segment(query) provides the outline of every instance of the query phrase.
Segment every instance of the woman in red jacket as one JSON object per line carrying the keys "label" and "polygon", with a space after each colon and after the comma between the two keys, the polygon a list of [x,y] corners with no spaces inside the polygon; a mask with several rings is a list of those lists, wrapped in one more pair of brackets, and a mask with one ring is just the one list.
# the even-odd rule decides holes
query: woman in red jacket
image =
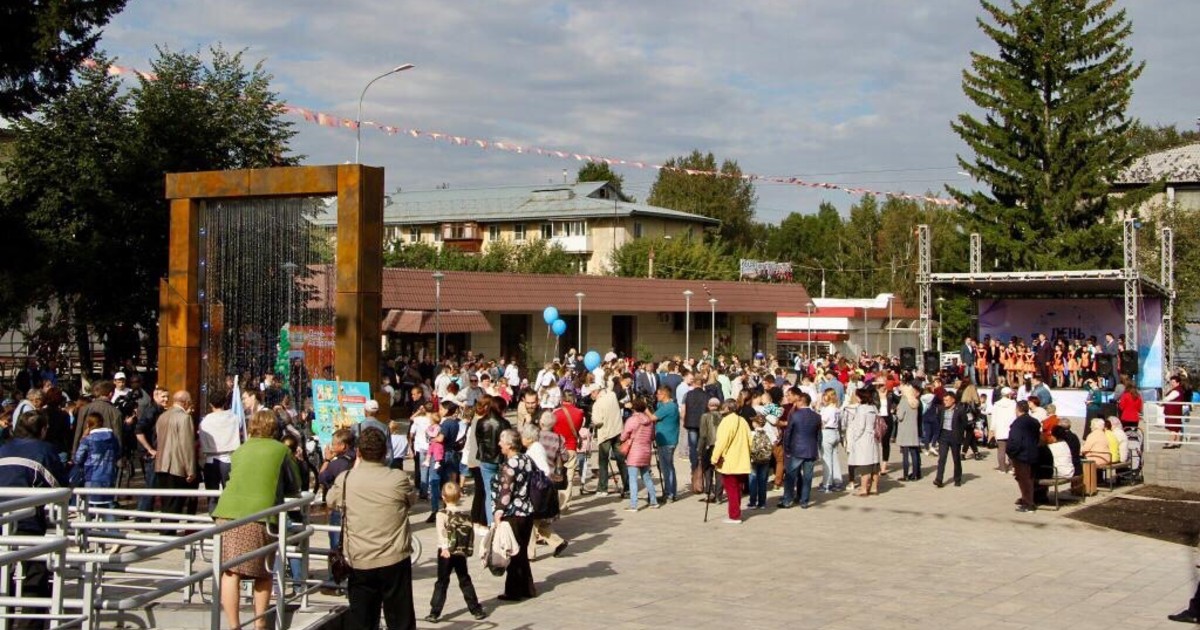
{"label": "woman in red jacket", "polygon": [[1143,400],[1138,390],[1128,377],[1122,377],[1123,384],[1125,389],[1117,404],[1119,411],[1119,417],[1123,425],[1127,426],[1131,424],[1135,427],[1139,425],[1143,408]]}

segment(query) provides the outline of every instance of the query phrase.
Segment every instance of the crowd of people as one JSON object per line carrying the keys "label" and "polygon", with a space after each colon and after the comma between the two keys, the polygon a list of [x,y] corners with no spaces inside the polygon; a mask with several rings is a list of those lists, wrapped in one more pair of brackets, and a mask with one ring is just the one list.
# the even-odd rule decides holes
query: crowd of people
{"label": "crowd of people", "polygon": [[[329,445],[314,454],[311,404],[269,375],[244,377],[239,418],[230,389],[218,387],[207,393],[202,417],[188,392],[143,391],[140,374],[116,373],[71,402],[49,379],[35,384],[18,400],[6,401],[0,456],[36,461],[46,473],[43,480],[0,464],[0,483],[113,487],[141,463],[146,486],[170,490],[200,487],[221,490],[220,499],[205,506],[219,524],[245,518],[305,489],[316,490],[338,532],[330,536],[331,548],[342,549],[351,571],[345,584],[352,616],[364,627],[378,627],[381,610],[390,628],[414,627],[410,516],[424,500],[437,535],[437,579],[427,621],[440,621],[451,574],[456,574],[470,613],[479,620],[487,617],[467,570],[477,532],[511,531],[503,600],[520,601],[538,594],[531,566],[541,547],[556,558],[570,547],[554,526],[583,495],[625,500],[629,513],[658,508],[691,495],[711,504],[725,504],[725,524],[741,524],[746,510],[766,509],[769,489],[782,490],[776,507],[808,509],[824,494],[877,495],[884,475],[902,483],[923,479],[922,457],[936,457],[934,486],[963,485],[962,459],[995,448],[998,471],[1013,475],[1018,488],[1017,510],[1033,511],[1040,500],[1038,478],[1077,477],[1084,458],[1104,465],[1130,457],[1124,429],[1141,421],[1142,401],[1129,380],[1118,381],[1111,398],[1088,398],[1099,408],[1080,441],[1052,403],[1055,374],[1021,371],[1016,383],[1007,367],[996,380],[981,370],[933,374],[903,370],[895,357],[828,355],[780,362],[775,357],[710,355],[706,350],[696,357],[641,361],[610,353],[591,371],[573,351],[526,374],[514,362],[467,355],[439,362],[390,360],[380,383],[391,421],[381,421],[379,403],[368,401],[363,422],[335,432]],[[223,605],[230,624],[238,624],[237,582],[252,579],[255,610],[261,615],[269,603],[272,574],[261,561],[227,567],[223,580]],[[270,522],[239,526],[228,531],[222,556],[228,560],[269,543]],[[193,498],[152,496],[139,499],[138,510],[180,513],[202,508]],[[542,476],[555,488],[555,512],[547,516],[535,505]],[[1183,406],[1192,396],[1184,375],[1173,380],[1166,403]],[[1099,393],[1100,380],[1084,371],[1084,387]],[[45,523],[22,524],[21,533],[45,532]],[[995,383],[991,396],[981,396],[978,379]],[[889,469],[893,448],[900,450],[901,469]],[[112,497],[96,496],[93,505],[112,505]],[[33,570],[30,593],[42,589]]]}

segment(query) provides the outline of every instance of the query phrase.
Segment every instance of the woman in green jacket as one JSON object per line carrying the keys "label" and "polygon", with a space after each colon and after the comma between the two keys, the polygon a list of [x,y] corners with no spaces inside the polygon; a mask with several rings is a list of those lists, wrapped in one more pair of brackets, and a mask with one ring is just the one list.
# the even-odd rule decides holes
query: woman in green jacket
{"label": "woman in green jacket", "polygon": [[[252,417],[248,429],[249,439],[233,452],[231,460],[232,465],[229,482],[221,494],[213,515],[218,523],[238,520],[280,504],[285,496],[296,496],[300,493],[299,470],[287,447],[276,439],[277,419],[272,411],[260,410]],[[239,582],[243,579],[253,579],[253,600],[256,617],[255,629],[265,629],[269,626],[264,615],[269,604],[273,576],[268,567],[273,564],[273,556],[259,557],[231,566],[224,566],[232,559],[271,544],[272,539],[267,530],[267,521],[276,522],[273,518],[241,525],[222,534],[221,562],[223,566],[221,582],[221,604],[231,628],[240,628],[239,603]]]}

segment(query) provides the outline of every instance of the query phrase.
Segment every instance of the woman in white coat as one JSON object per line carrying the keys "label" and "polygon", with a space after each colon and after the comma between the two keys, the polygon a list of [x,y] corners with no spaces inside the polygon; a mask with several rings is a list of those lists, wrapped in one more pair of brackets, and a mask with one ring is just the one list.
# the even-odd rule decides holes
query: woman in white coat
{"label": "woman in white coat", "polygon": [[875,435],[875,423],[878,412],[878,398],[874,388],[861,388],[855,391],[858,402],[849,418],[846,433],[848,452],[848,463],[853,469],[858,481],[858,491],[855,496],[866,496],[870,493],[878,494],[878,485],[880,468],[879,445]]}

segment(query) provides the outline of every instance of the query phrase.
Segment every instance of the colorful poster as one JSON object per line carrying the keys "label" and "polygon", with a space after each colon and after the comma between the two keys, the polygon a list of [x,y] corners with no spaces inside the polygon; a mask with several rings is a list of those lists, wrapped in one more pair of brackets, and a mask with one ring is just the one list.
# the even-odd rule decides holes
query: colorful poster
{"label": "colorful poster", "polygon": [[365,416],[364,409],[365,404],[371,397],[369,385],[364,382],[348,382],[328,380],[314,380],[312,384],[314,409],[315,414],[313,432],[323,447],[331,443],[333,433],[337,430],[349,427],[363,420]]}

